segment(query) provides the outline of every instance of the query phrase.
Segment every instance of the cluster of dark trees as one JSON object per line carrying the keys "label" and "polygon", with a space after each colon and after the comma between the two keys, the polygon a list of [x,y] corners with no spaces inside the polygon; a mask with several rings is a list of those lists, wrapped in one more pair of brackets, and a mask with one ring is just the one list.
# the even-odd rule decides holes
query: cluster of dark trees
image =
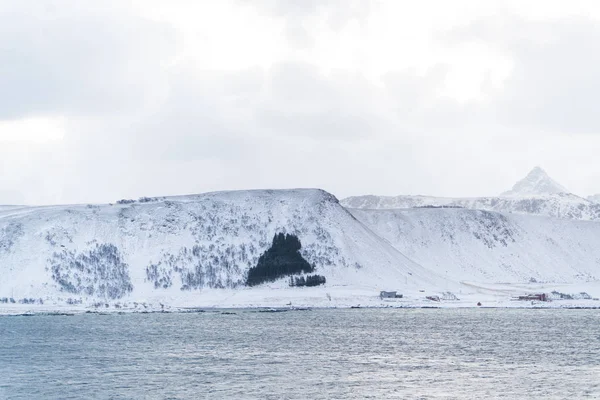
{"label": "cluster of dark trees", "polygon": [[306,287],[318,286],[326,283],[326,277],[319,275],[309,275],[305,277],[304,276],[298,277],[290,277],[290,287],[301,287],[308,286]]}
{"label": "cluster of dark trees", "polygon": [[43,300],[41,299],[35,300],[37,299],[31,298],[22,298],[24,299],[20,299],[19,302],[21,304],[37,304],[35,303],[43,304]]}
{"label": "cluster of dark trees", "polygon": [[[44,304],[43,299],[39,298],[40,299],[28,298],[25,298],[18,300],[19,305],[20,304]],[[14,304],[18,302],[13,298],[10,298],[4,297],[0,299],[0,303],[9,304],[7,303]]]}
{"label": "cluster of dark trees", "polygon": [[[137,201],[137,202],[142,203],[146,203],[158,201],[162,199],[165,199],[165,197],[159,198],[161,197],[140,197]],[[123,205],[136,203],[136,200],[132,199],[121,199],[116,202],[116,204]]]}
{"label": "cluster of dark trees", "polygon": [[0,298],[0,303],[8,303],[15,304],[16,302],[14,298],[12,298],[2,297],[4,298]]}
{"label": "cluster of dark trees", "polygon": [[313,273],[316,267],[307,262],[300,253],[301,245],[300,241],[296,235],[279,233],[274,236],[271,248],[261,255],[256,266],[249,269],[246,283],[249,287],[261,284],[265,282],[272,282],[282,277],[306,273]]}
{"label": "cluster of dark trees", "polygon": [[132,204],[136,202],[135,200],[131,199],[121,199],[116,202],[116,204],[122,205],[127,204]]}
{"label": "cluster of dark trees", "polygon": [[161,197],[140,197],[138,200],[139,203],[143,203],[154,202],[158,201],[162,199],[165,199],[165,197],[159,198]]}

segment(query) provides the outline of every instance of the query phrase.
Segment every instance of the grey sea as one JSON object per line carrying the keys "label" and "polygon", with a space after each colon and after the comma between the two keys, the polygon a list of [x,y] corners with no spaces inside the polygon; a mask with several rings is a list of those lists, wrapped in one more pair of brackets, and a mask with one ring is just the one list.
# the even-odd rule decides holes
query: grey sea
{"label": "grey sea", "polygon": [[0,399],[23,400],[52,399],[436,399],[600,399],[600,310],[450,309],[350,309],[264,313],[248,310],[176,314],[149,314],[0,317]]}

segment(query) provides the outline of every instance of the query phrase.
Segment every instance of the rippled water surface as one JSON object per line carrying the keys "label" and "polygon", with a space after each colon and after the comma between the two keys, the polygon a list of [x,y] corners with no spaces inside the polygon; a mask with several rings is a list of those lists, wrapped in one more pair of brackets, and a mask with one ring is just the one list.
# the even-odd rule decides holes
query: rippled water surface
{"label": "rippled water surface", "polygon": [[533,310],[479,309],[457,310],[427,309],[398,310],[384,309],[357,309],[353,310],[323,310],[264,313],[236,310],[234,315],[215,312],[191,314],[152,314],[0,317],[0,399],[365,399],[413,398],[418,399],[530,399],[600,398],[600,312],[596,310]]}

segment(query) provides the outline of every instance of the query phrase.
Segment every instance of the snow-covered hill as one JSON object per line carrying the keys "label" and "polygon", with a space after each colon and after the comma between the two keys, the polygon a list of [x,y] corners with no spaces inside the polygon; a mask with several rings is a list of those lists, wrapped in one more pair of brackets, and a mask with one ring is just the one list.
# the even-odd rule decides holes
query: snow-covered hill
{"label": "snow-covered hill", "polygon": [[351,210],[354,215],[378,234],[386,239],[401,252],[423,266],[452,280],[487,282],[527,282],[532,279],[541,282],[555,282],[567,283],[593,281],[600,279],[600,223],[515,214],[507,215],[489,211],[460,209],[421,208],[397,210]]}
{"label": "snow-covered hill", "polygon": [[513,189],[499,196],[491,197],[465,198],[445,198],[441,197],[405,195],[397,196],[375,196],[371,195],[350,197],[342,200],[341,204],[348,208],[369,209],[397,209],[421,207],[457,207],[470,209],[494,211],[504,213],[513,213],[539,215],[580,220],[600,220],[600,204],[567,192],[565,188],[558,184],[540,168],[536,167],[523,179],[514,185]]}
{"label": "snow-covered hill", "polygon": [[341,202],[362,222],[412,260],[436,273],[448,276],[450,280],[488,282],[527,282],[531,280],[549,282],[590,282],[600,280],[600,247],[597,242],[600,232],[600,204],[572,194],[552,179],[541,168],[536,167],[526,177],[515,184],[511,190],[495,197],[467,198],[445,198],[421,196],[362,196],[345,199]]}
{"label": "snow-covered hill", "polygon": [[[97,298],[111,301],[152,298],[167,303],[183,298],[189,299],[208,288],[242,288],[249,268],[256,265],[258,258],[271,244],[271,240],[276,233],[293,233],[301,239],[303,256],[317,267],[317,273],[326,276],[328,287],[349,285],[358,288],[367,288],[374,293],[379,289],[400,288],[409,283],[414,287],[439,287],[442,279],[413,262],[354,218],[332,195],[321,190],[267,190],[211,193],[202,195],[149,199],[112,205],[91,205],[36,207],[8,207],[0,209],[0,298]],[[273,287],[284,287],[286,282],[278,282]]]}

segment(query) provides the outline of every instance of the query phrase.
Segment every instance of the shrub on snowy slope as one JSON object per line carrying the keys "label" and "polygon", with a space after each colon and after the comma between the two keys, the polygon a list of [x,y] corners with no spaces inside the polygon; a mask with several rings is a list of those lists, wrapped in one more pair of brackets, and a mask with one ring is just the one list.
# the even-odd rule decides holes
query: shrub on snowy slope
{"label": "shrub on snowy slope", "polygon": [[96,244],[94,248],[86,252],[78,253],[66,250],[54,253],[49,261],[53,279],[59,286],[61,291],[76,294],[82,294],[111,299],[118,299],[133,291],[133,287],[129,275],[129,267],[123,260],[118,248],[112,244]]}

